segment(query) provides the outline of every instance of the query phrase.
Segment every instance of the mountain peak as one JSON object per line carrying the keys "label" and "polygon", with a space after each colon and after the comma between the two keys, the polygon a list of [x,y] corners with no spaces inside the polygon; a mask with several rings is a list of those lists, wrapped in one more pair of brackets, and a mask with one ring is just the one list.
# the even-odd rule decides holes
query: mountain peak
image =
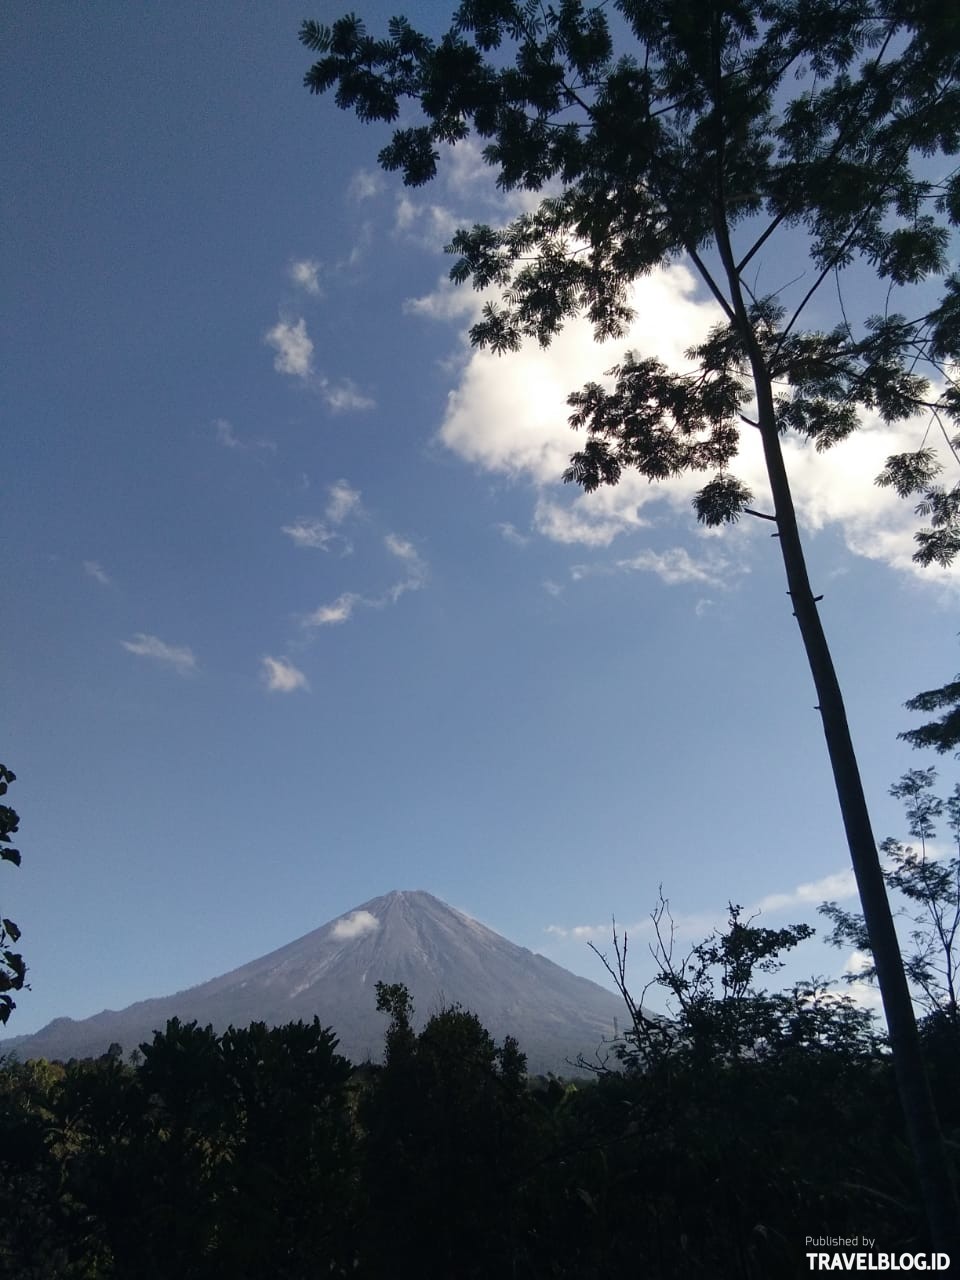
{"label": "mountain peak", "polygon": [[607,990],[514,943],[424,890],[392,890],[340,915],[295,941],[210,981],[174,995],[140,1002],[118,1012],[107,1011],[82,1021],[56,1020],[32,1037],[19,1037],[0,1045],[22,1057],[96,1056],[116,1041],[128,1052],[173,1017],[213,1024],[217,1030],[261,1020],[274,1025],[315,1016],[338,1033],[342,1052],[356,1061],[380,1057],[386,1023],[376,1009],[376,982],[401,982],[410,990],[419,1024],[444,1007],[455,1003],[475,1013],[496,1039],[513,1034],[527,1054],[530,1071],[565,1071],[580,1052],[590,1057],[602,1040],[612,1037],[621,1002]]}

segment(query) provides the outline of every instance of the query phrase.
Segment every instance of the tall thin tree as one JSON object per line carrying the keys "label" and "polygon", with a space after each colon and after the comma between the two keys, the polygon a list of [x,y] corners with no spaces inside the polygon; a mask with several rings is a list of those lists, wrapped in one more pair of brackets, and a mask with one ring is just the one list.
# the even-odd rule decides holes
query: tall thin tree
{"label": "tall thin tree", "polygon": [[[699,521],[715,526],[749,513],[772,522],[813,681],[855,875],[874,954],[904,1110],[934,1243],[957,1249],[957,1198],[922,1063],[915,1021],[840,688],[809,578],[781,442],[786,431],[824,449],[856,432],[864,409],[894,423],[927,412],[940,427],[960,415],[960,391],[949,375],[960,348],[960,276],[945,274],[951,228],[960,223],[960,174],[932,166],[960,149],[960,10],[929,0],[619,0],[612,6],[573,0],[462,0],[445,35],[434,40],[395,17],[385,38],[375,39],[353,14],[329,26],[305,22],[300,39],[319,57],[304,81],[315,94],[336,87],[336,102],[365,120],[396,121],[404,99],[419,106],[423,123],[397,128],[378,158],[414,187],[435,177],[441,148],[477,133],[501,189],[551,190],[536,209],[499,228],[478,224],[453,236],[453,280],[502,291],[471,331],[473,344],[506,353],[531,336],[546,346],[570,316],[587,314],[599,340],[624,333],[630,317],[628,286],[643,273],[681,258],[692,264],[725,316],[683,374],[630,352],[607,378],[570,395],[571,422],[589,435],[565,476],[589,490],[616,482],[627,466],[656,481],[691,470],[711,473],[693,501]],[[941,278],[940,296],[912,317],[892,311],[841,322],[829,332],[802,331],[799,321],[819,288],[855,261],[866,262],[891,290]],[[929,525],[918,532],[918,560],[947,564],[960,548],[960,488],[940,485],[935,451],[925,447],[890,459],[879,481],[918,496]],[[750,287],[747,271],[763,247],[785,234],[794,254],[802,243],[813,268],[813,281],[791,311]],[[774,508],[761,514],[734,469],[743,424],[759,432]]]}

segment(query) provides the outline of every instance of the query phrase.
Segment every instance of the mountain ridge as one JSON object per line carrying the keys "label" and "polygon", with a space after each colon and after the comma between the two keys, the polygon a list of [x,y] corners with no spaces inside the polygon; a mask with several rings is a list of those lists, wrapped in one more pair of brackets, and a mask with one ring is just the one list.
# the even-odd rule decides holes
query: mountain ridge
{"label": "mountain ridge", "polygon": [[217,1031],[259,1020],[274,1025],[316,1016],[338,1034],[341,1051],[356,1062],[380,1057],[386,1021],[376,1010],[375,982],[403,982],[413,997],[417,1025],[442,1008],[455,1003],[474,1013],[497,1040],[513,1034],[527,1054],[530,1072],[567,1072],[580,1053],[590,1059],[602,1041],[612,1039],[622,1007],[618,998],[606,989],[513,942],[423,890],[395,890],[361,904],[287,944],[212,979],[172,994],[139,1001],[121,1010],[104,1010],[86,1019],[57,1018],[32,1035],[0,1040],[0,1053],[55,1059],[96,1056],[116,1042],[128,1053],[172,1017],[212,1024]]}

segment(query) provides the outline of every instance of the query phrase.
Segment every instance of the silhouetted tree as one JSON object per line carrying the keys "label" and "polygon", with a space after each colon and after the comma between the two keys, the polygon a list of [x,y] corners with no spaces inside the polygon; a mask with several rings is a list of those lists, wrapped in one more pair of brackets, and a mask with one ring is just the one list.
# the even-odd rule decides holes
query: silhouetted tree
{"label": "silhouetted tree", "polygon": [[[12,949],[12,945],[18,942],[21,935],[18,926],[9,918],[0,916],[0,1024],[6,1024],[16,1004],[9,992],[23,989],[25,985],[26,967],[21,954]],[[0,861],[8,861],[19,867],[21,860],[20,851],[11,845],[11,836],[19,830],[19,815],[6,804],[0,804]],[[0,763],[0,796],[5,795],[17,775]]]}
{"label": "silhouetted tree", "polygon": [[911,711],[927,713],[940,712],[939,716],[918,727],[902,732],[897,736],[916,748],[932,748],[942,754],[960,747],[960,673],[953,680],[936,689],[924,691],[907,701],[906,706]]}
{"label": "silhouetted tree", "polygon": [[390,1015],[386,1060],[359,1114],[366,1133],[365,1179],[370,1230],[363,1262],[364,1274],[386,1277],[409,1271],[428,1278],[508,1276],[522,1233],[522,1216],[518,1209],[529,1111],[523,1056],[509,1037],[500,1048],[474,1015],[454,1006],[432,1016],[418,1036],[411,1029],[413,1007],[406,987],[379,983],[377,1008]]}
{"label": "silhouetted tree", "polygon": [[[917,844],[906,844],[890,836],[880,846],[887,861],[883,871],[889,887],[907,901],[906,912],[911,925],[906,967],[924,1013],[936,1021],[946,1021],[960,1033],[960,819],[960,783],[945,800],[933,793],[936,769],[909,770],[890,789],[890,794],[904,802],[910,835]],[[824,903],[819,910],[834,923],[828,941],[838,948],[855,947],[867,962],[846,977],[851,981],[876,981],[876,966],[872,961],[870,940],[861,915],[841,909],[836,903]],[[935,847],[939,820],[944,819],[951,840],[952,854],[944,857]]]}
{"label": "silhouetted tree", "polygon": [[[435,41],[395,17],[385,38],[373,38],[354,14],[327,25],[305,22],[300,38],[319,58],[304,80],[315,94],[335,87],[337,104],[366,120],[395,121],[407,99],[420,109],[422,122],[397,128],[378,159],[414,186],[436,174],[440,147],[477,132],[500,189],[550,190],[537,209],[500,228],[478,225],[455,233],[453,279],[502,292],[471,331],[472,343],[507,353],[532,336],[545,346],[571,315],[586,313],[599,339],[623,334],[630,315],[626,290],[639,275],[681,257],[693,264],[725,318],[691,355],[695,367],[684,375],[630,352],[610,374],[612,387],[593,383],[569,396],[573,422],[590,436],[565,475],[589,490],[616,482],[628,467],[655,481],[690,471],[713,474],[693,500],[698,520],[716,526],[750,512],[772,522],[811,673],[890,1032],[899,1088],[936,1243],[957,1247],[958,1204],[922,1063],[916,1024],[837,676],[810,584],[781,443],[787,431],[823,450],[857,430],[862,408],[894,423],[924,411],[942,420],[960,417],[960,395],[946,367],[960,352],[960,275],[945,276],[950,227],[960,222],[960,173],[933,181],[917,156],[953,156],[960,146],[960,25],[951,7],[900,0],[701,0],[681,5],[653,0],[618,0],[616,27],[604,5],[572,0],[551,7],[511,0],[463,0],[447,33]],[[941,301],[912,318],[887,307],[852,324],[847,310],[831,332],[801,331],[797,323],[817,289],[853,262],[867,263],[891,291],[944,275]],[[939,487],[937,458],[925,448],[889,459],[879,482],[920,498],[931,527],[919,531],[917,560],[949,564],[960,546],[960,487]],[[814,280],[791,313],[752,281],[760,252],[786,231],[795,252],[804,233]],[[753,511],[751,494],[733,472],[743,423],[759,433],[773,500],[773,512]],[[946,384],[941,393],[916,371],[919,362]]]}

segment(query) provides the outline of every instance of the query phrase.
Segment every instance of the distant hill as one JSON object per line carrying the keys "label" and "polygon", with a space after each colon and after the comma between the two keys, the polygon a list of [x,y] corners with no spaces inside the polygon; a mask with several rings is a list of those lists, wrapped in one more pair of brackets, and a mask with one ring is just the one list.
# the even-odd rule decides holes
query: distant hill
{"label": "distant hill", "polygon": [[12,1052],[22,1060],[41,1057],[53,1060],[97,1056],[117,1041],[126,1054],[174,1017],[213,1025],[216,1031],[261,1020],[272,1026],[315,1016],[338,1033],[341,1051],[356,1062],[380,1057],[387,1018],[375,1010],[375,982],[403,982],[412,994],[419,1026],[440,1009],[456,1002],[475,1014],[498,1041],[513,1034],[527,1055],[529,1071],[566,1073],[580,1052],[590,1060],[601,1041],[610,1039],[625,1014],[620,1000],[609,991],[512,942],[423,891],[395,891],[369,901],[278,950],[194,988],[81,1020],[59,1017],[33,1035],[0,1040],[0,1053]]}

